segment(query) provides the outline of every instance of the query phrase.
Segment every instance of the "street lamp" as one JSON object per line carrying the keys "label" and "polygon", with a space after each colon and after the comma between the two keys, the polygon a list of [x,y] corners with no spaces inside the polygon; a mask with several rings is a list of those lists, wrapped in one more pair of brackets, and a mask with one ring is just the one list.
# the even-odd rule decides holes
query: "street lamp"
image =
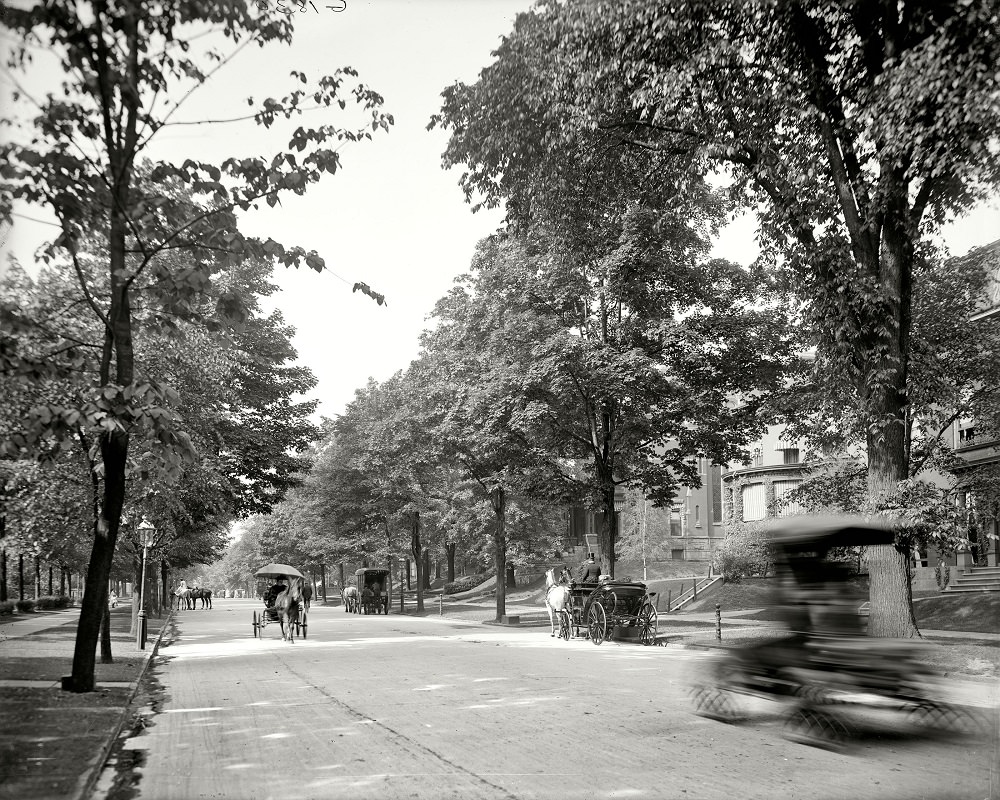
{"label": "street lamp", "polygon": [[154,526],[144,517],[138,527],[138,531],[141,537],[142,547],[142,559],[140,593],[140,603],[137,622],[136,639],[137,648],[141,650],[145,649],[147,634],[146,601],[145,593],[146,587],[145,581],[147,553],[150,539],[155,530]]}

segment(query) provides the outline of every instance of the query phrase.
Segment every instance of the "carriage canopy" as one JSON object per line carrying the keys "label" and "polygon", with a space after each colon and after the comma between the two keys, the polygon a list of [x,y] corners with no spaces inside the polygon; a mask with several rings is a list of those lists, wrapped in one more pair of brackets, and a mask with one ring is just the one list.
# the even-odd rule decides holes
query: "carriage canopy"
{"label": "carriage canopy", "polygon": [[272,562],[259,569],[254,575],[258,577],[272,577],[276,578],[280,576],[293,577],[304,577],[299,571],[290,565]]}

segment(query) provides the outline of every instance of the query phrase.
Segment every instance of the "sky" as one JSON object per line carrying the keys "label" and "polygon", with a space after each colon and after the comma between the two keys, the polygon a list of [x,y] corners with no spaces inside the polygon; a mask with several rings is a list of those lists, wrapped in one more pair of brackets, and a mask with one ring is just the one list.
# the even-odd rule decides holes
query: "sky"
{"label": "sky", "polygon": [[[248,113],[246,98],[280,97],[298,85],[288,74],[297,69],[313,79],[348,64],[359,71],[359,79],[380,93],[396,122],[388,133],[376,133],[372,141],[348,145],[341,150],[342,171],[276,208],[249,214],[241,221],[244,231],[320,252],[329,268],[322,273],[278,267],[275,277],[282,291],[269,301],[297,331],[294,340],[300,363],[311,368],[319,383],[310,396],[320,401],[317,416],[337,416],[370,377],[382,382],[418,355],[418,338],[435,303],[468,267],[477,241],[495,231],[502,221],[501,210],[472,212],[458,185],[460,169],[444,170],[440,165],[448,134],[425,130],[431,116],[440,109],[442,89],[457,81],[474,82],[518,14],[531,6],[530,0],[346,0],[346,9],[337,14],[315,0],[307,13],[296,13],[296,38],[291,46],[248,47],[179,108],[173,120],[180,122],[230,118]],[[286,137],[245,122],[213,125],[178,125],[159,132],[153,155],[211,161],[242,153],[270,156],[284,149]],[[983,207],[947,229],[946,242],[956,256],[1000,237],[1000,206]],[[715,244],[715,254],[747,265],[756,256],[753,221],[745,216],[726,229]],[[4,246],[25,262],[50,229],[19,216]],[[387,297],[383,307],[350,287],[360,280]],[[59,75],[39,73],[38,80],[55,80]]]}

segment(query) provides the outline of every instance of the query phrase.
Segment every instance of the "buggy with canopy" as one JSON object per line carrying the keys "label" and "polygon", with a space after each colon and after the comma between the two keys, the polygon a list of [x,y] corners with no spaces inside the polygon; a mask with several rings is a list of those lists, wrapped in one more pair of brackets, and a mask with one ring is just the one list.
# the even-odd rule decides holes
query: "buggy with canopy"
{"label": "buggy with canopy", "polygon": [[779,637],[735,647],[718,646],[705,677],[692,686],[692,701],[698,715],[732,723],[747,716],[739,698],[751,696],[784,704],[785,736],[807,744],[836,747],[845,743],[854,732],[849,714],[850,710],[875,709],[903,712],[914,723],[960,733],[978,730],[978,722],[965,708],[943,701],[942,679],[927,666],[926,647],[921,641],[868,638],[858,611],[862,598],[855,595],[846,564],[828,559],[831,549],[893,544],[894,531],[890,523],[843,516],[793,516],[774,521],[766,530],[775,561],[775,600],[786,628]]}
{"label": "buggy with canopy", "polygon": [[[276,601],[281,592],[277,590],[277,583],[260,592],[264,605],[263,610],[253,612],[252,624],[254,637],[262,636],[262,632],[268,623],[281,622]],[[273,583],[281,580],[288,581],[295,579],[304,582],[305,578],[299,571],[290,565],[278,563],[271,563],[257,570],[255,576],[261,584]],[[288,623],[294,630],[289,632],[307,639],[307,610],[304,601],[295,604],[294,613]]]}

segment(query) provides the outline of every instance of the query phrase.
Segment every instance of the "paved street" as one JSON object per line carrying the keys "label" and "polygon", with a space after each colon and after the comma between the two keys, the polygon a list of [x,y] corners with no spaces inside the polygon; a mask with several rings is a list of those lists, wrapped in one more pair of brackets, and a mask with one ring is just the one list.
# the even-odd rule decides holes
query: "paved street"
{"label": "paved street", "polygon": [[212,612],[177,614],[177,636],[162,647],[152,669],[145,729],[127,741],[99,784],[102,795],[157,800],[373,797],[384,798],[721,798],[912,798],[978,800],[990,797],[990,765],[996,763],[997,743],[908,737],[900,728],[881,726],[841,754],[784,741],[777,718],[768,714],[734,727],[693,716],[685,699],[686,680],[701,664],[697,652],[683,648],[553,641],[545,631],[463,623],[446,617],[354,616],[337,608],[313,606],[307,639],[283,644],[277,624],[264,628],[262,640],[253,638],[250,622],[258,601],[222,600]]}

